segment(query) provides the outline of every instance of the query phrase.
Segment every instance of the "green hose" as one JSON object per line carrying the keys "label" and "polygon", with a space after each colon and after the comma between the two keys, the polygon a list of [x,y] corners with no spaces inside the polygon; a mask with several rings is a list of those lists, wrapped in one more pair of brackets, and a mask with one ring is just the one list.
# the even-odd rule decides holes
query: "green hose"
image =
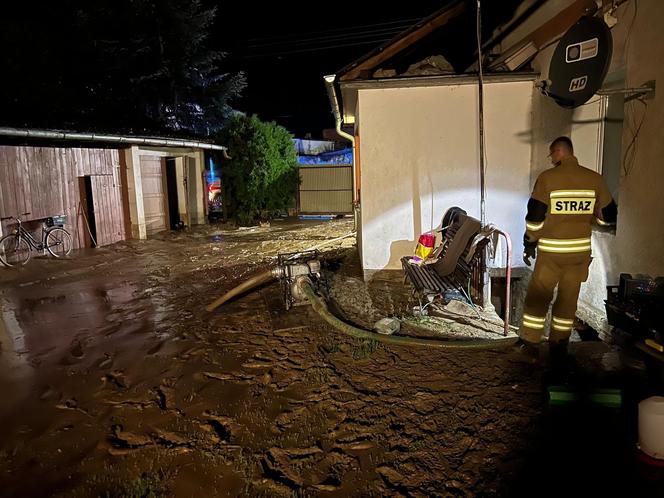
{"label": "green hose", "polygon": [[307,298],[316,312],[329,324],[344,334],[358,338],[376,340],[388,344],[404,345],[425,346],[449,350],[460,350],[467,349],[471,350],[500,348],[512,346],[517,341],[518,337],[509,337],[493,340],[482,340],[450,341],[431,339],[425,339],[412,337],[383,335],[358,328],[343,322],[331,313],[323,299],[316,294],[309,278],[299,278],[296,284],[298,288]]}

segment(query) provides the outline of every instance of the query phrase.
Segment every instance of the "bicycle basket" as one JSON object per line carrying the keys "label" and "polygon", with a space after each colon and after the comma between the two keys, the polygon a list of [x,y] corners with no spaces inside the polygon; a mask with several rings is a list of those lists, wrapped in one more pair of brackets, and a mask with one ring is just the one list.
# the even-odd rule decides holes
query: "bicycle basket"
{"label": "bicycle basket", "polygon": [[50,217],[49,217],[45,219],[45,223],[48,227],[59,226],[61,227],[65,225],[66,221],[66,215],[58,215]]}

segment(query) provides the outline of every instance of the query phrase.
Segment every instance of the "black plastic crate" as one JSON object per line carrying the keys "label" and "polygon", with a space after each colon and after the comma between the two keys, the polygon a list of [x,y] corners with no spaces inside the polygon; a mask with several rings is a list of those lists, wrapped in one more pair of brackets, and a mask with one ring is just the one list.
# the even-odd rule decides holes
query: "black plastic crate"
{"label": "black plastic crate", "polygon": [[664,299],[664,277],[653,278],[649,275],[635,275],[623,273],[619,277],[618,296],[621,300],[636,299]]}

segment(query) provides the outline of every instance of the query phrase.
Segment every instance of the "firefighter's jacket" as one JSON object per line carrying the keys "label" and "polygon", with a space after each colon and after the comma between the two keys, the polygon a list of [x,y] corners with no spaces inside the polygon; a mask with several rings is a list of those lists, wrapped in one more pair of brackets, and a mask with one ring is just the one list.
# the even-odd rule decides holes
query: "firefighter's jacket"
{"label": "firefighter's jacket", "polygon": [[536,182],[528,204],[528,212],[526,216],[526,232],[523,244],[530,245],[537,243],[538,252],[565,254],[585,252],[591,250],[591,227],[593,223],[608,225],[616,222],[617,207],[601,175],[578,164],[577,157],[569,156],[562,159],[555,167],[541,173]]}

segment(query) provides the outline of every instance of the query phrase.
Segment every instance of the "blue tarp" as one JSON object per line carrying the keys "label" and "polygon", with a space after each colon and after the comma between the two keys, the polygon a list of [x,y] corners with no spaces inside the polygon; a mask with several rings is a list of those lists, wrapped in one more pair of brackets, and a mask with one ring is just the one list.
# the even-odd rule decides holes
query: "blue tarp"
{"label": "blue tarp", "polygon": [[336,147],[335,141],[323,140],[297,139],[293,139],[294,144],[298,155],[317,155],[322,153],[334,151]]}
{"label": "blue tarp", "polygon": [[352,148],[347,148],[339,150],[321,153],[321,154],[311,156],[303,155],[298,156],[298,160],[299,164],[316,165],[332,165],[343,164],[345,165],[352,164],[353,160],[352,152]]}

